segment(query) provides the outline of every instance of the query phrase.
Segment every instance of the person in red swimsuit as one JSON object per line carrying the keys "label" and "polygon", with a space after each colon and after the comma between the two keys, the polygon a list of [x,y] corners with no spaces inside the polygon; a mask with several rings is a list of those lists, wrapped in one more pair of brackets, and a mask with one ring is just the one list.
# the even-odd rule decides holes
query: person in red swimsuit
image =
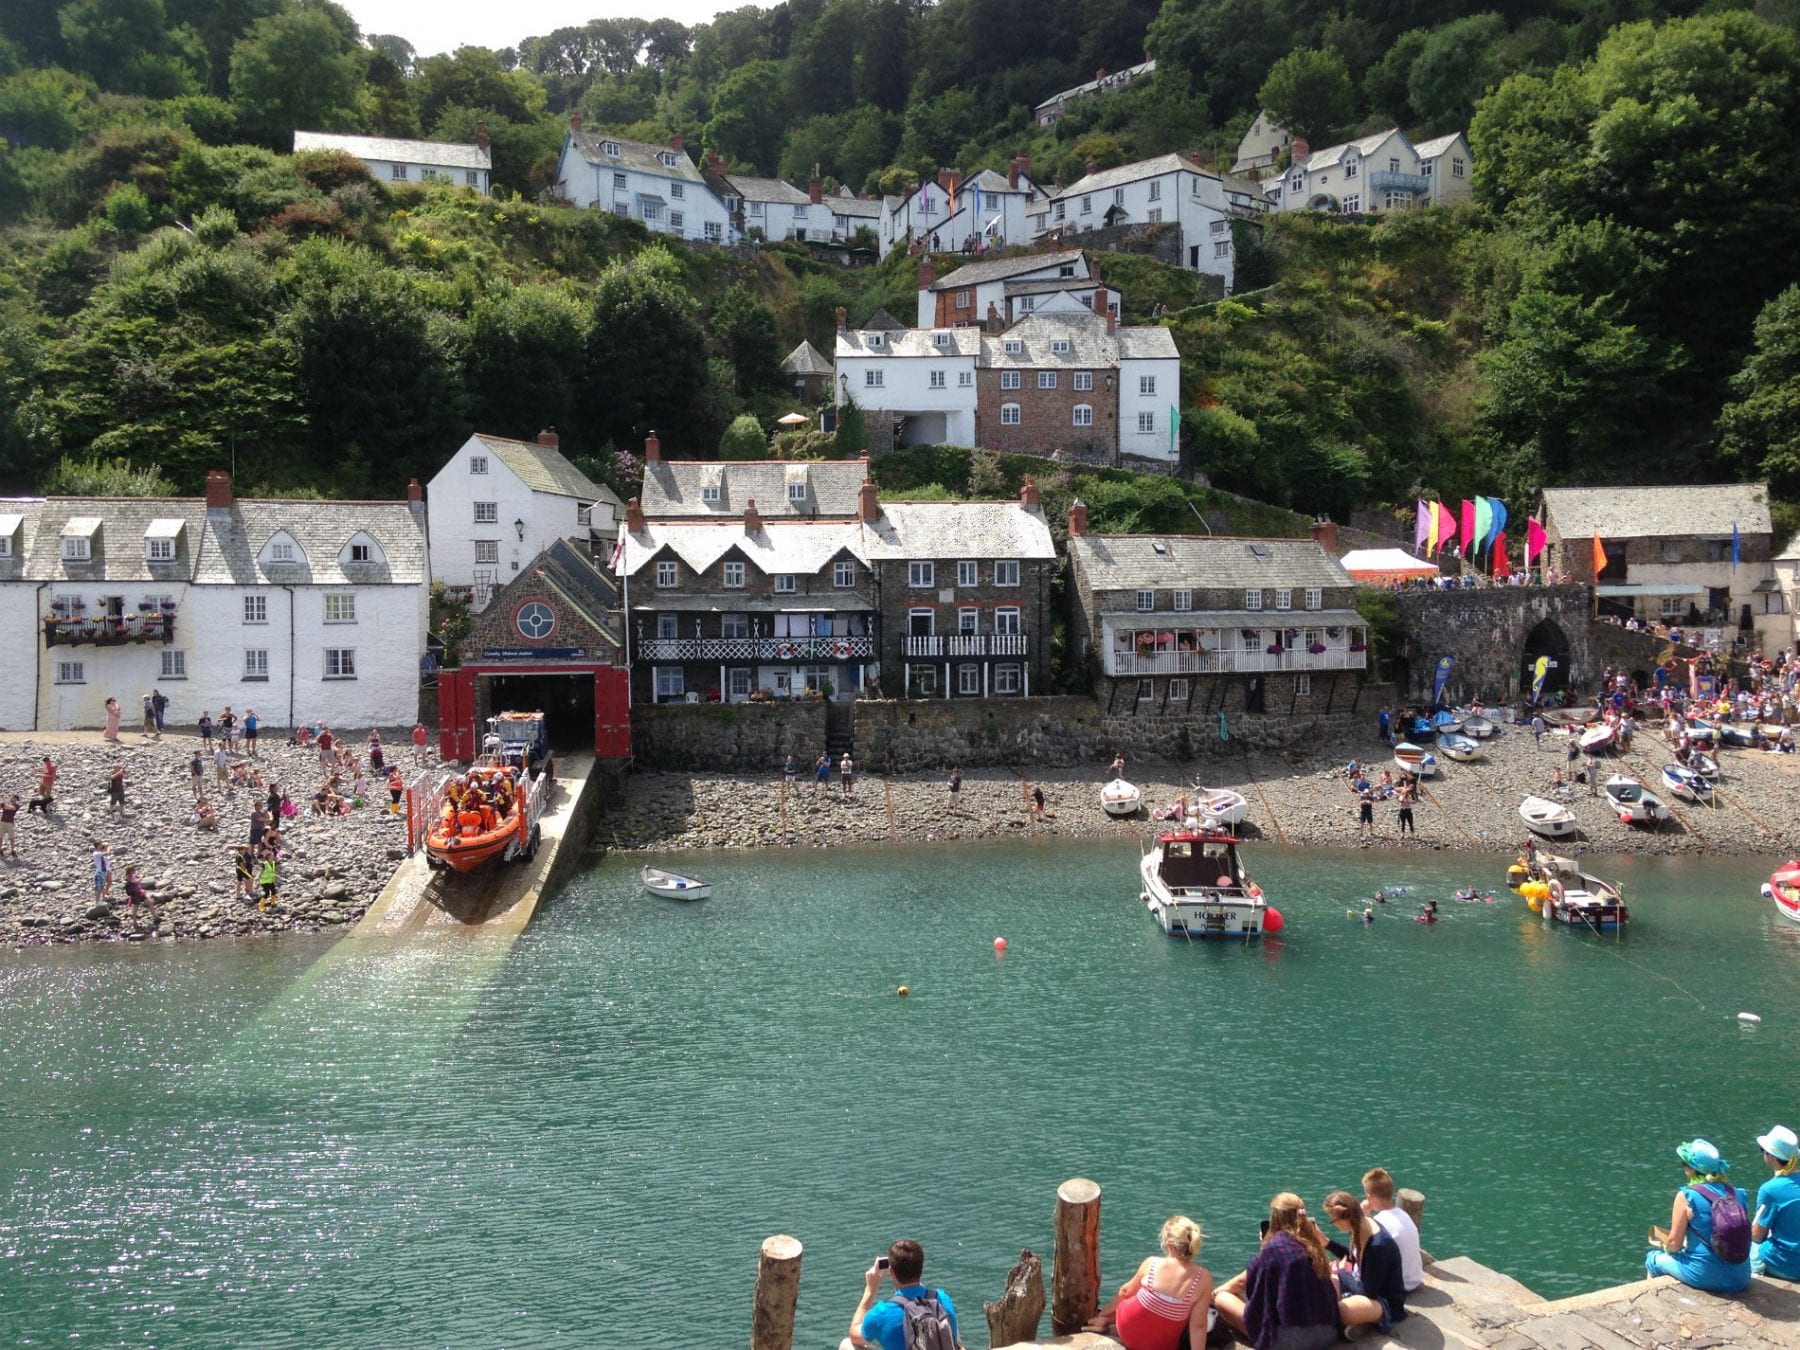
{"label": "person in red swimsuit", "polygon": [[1131,1277],[1087,1325],[1090,1330],[1104,1332],[1116,1322],[1113,1334],[1127,1350],[1175,1350],[1186,1330],[1190,1346],[1203,1346],[1208,1328],[1213,1290],[1212,1275],[1195,1261],[1204,1239],[1200,1225],[1186,1216],[1174,1216],[1163,1224],[1160,1235],[1161,1256],[1146,1258]]}

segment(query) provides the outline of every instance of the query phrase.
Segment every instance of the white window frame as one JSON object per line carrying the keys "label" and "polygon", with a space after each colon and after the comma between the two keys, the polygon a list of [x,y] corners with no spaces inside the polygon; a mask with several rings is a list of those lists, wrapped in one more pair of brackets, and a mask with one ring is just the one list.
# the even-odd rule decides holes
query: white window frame
{"label": "white window frame", "polygon": [[958,696],[975,696],[981,693],[981,667],[976,664],[962,664],[957,667]]}
{"label": "white window frame", "polygon": [[979,585],[979,562],[972,560],[961,560],[956,563],[957,573],[956,585],[960,588],[973,588]]}
{"label": "white window frame", "polygon": [[1089,371],[1078,371],[1073,373],[1072,380],[1072,387],[1077,392],[1091,392],[1093,388],[1093,373]]}
{"label": "white window frame", "polygon": [[1017,664],[1008,663],[995,666],[993,676],[993,693],[1001,695],[1010,695],[1019,694],[1021,687],[1021,667]]}
{"label": "white window frame", "polygon": [[186,659],[186,649],[164,648],[161,653],[161,672],[159,678],[163,681],[187,680]]}
{"label": "white window frame", "polygon": [[1167,694],[1170,703],[1180,702],[1185,705],[1189,696],[1189,681],[1185,679],[1171,679],[1168,684]]}
{"label": "white window frame", "polygon": [[147,539],[145,543],[145,552],[146,562],[162,562],[173,561],[175,557],[175,540],[170,537]]}
{"label": "white window frame", "polygon": [[1072,425],[1076,427],[1092,427],[1094,420],[1092,406],[1087,404],[1076,404],[1072,412]]}
{"label": "white window frame", "polygon": [[934,586],[935,571],[933,562],[928,560],[914,560],[907,563],[908,587],[912,589],[928,589]]}
{"label": "white window frame", "polygon": [[58,661],[56,665],[56,675],[53,683],[61,685],[85,684],[85,665],[83,661]]}
{"label": "white window frame", "polygon": [[778,594],[793,594],[797,592],[796,578],[794,574],[774,574],[774,592]]}
{"label": "white window frame", "polygon": [[283,540],[271,541],[269,546],[270,562],[276,564],[289,564],[294,562],[296,554],[295,546],[291,541]]}
{"label": "white window frame", "polygon": [[352,542],[349,547],[349,563],[364,564],[373,561],[373,552],[371,544]]}
{"label": "white window frame", "polygon": [[499,560],[499,540],[474,540],[474,561],[476,565],[497,565]]}
{"label": "white window frame", "polygon": [[266,682],[269,678],[269,653],[267,648],[245,648],[242,680],[252,682]]}
{"label": "white window frame", "polygon": [[746,565],[743,561],[729,560],[723,563],[722,574],[722,585],[728,589],[740,589],[746,586]]}
{"label": "white window frame", "polygon": [[994,586],[1001,588],[1017,588],[1020,584],[1020,565],[1019,560],[1003,559],[994,561]]}
{"label": "white window frame", "polygon": [[865,388],[879,388],[884,387],[884,371],[879,369],[865,369]]}
{"label": "white window frame", "polygon": [[1155,680],[1150,678],[1141,678],[1138,683],[1136,702],[1153,702],[1155,698]]}
{"label": "white window frame", "polygon": [[1037,374],[1037,387],[1041,390],[1057,389],[1058,384],[1058,372],[1051,370],[1040,370]]}
{"label": "white window frame", "polygon": [[407,181],[408,175],[407,165],[397,163],[390,166],[390,181],[397,182]]}
{"label": "white window frame", "polygon": [[790,502],[804,502],[808,494],[808,488],[806,482],[792,482],[787,485],[787,497]]}
{"label": "white window frame", "polygon": [[1015,605],[997,606],[994,615],[994,633],[998,636],[1018,636],[1022,634],[1022,607]]}
{"label": "white window frame", "polygon": [[1153,434],[1155,430],[1155,413],[1150,411],[1142,411],[1138,413],[1137,429],[1140,434]]}
{"label": "white window frame", "polygon": [[471,475],[486,475],[489,471],[489,461],[487,455],[471,455],[469,463],[469,471]]}
{"label": "white window frame", "polygon": [[679,638],[679,615],[671,613],[661,613],[656,616],[656,633],[658,640],[673,640]]}
{"label": "white window frame", "polygon": [[1151,589],[1141,589],[1136,592],[1136,611],[1141,612],[1153,612],[1155,608],[1155,591]]}
{"label": "white window frame", "polygon": [[656,586],[663,589],[675,587],[678,583],[678,570],[676,562],[669,560],[659,560],[656,565]]}
{"label": "white window frame", "polygon": [[85,562],[91,560],[91,540],[86,536],[64,536],[61,540],[60,556],[65,561]]}
{"label": "white window frame", "polygon": [[1246,590],[1245,599],[1245,610],[1250,611],[1261,611],[1263,607],[1263,590],[1259,588],[1252,588]]}
{"label": "white window frame", "polygon": [[1292,588],[1276,588],[1274,608],[1278,611],[1287,611],[1292,609]]}
{"label": "white window frame", "polygon": [[974,635],[979,633],[979,608],[971,606],[960,607],[957,613],[957,632],[962,635]]}
{"label": "white window frame", "polygon": [[671,701],[681,701],[685,696],[685,676],[683,668],[679,666],[658,666],[653,668],[653,679],[654,701],[658,702]]}
{"label": "white window frame", "polygon": [[350,647],[329,647],[322,650],[323,668],[322,679],[326,681],[352,681],[357,679],[355,653],[357,649]]}
{"label": "white window frame", "polygon": [[1300,696],[1310,696],[1312,690],[1311,677],[1310,673],[1300,673],[1295,676],[1295,695]]}
{"label": "white window frame", "polygon": [[718,222],[708,221],[703,223],[703,237],[708,242],[717,243],[722,242],[723,234],[722,225]]}
{"label": "white window frame", "polygon": [[928,372],[928,384],[931,389],[943,389],[947,387],[947,372],[935,369]]}
{"label": "white window frame", "polygon": [[1304,597],[1304,607],[1308,610],[1318,610],[1322,608],[1322,589],[1315,587],[1305,588]]}
{"label": "white window frame", "polygon": [[1178,589],[1173,592],[1173,609],[1177,612],[1191,612],[1193,608],[1192,601],[1192,591],[1188,589]]}
{"label": "white window frame", "polygon": [[268,596],[262,593],[253,593],[242,596],[242,622],[247,625],[266,625],[268,621]]}
{"label": "white window frame", "polygon": [[973,383],[973,371],[964,370],[959,372],[958,388],[965,388],[970,387]]}
{"label": "white window frame", "polygon": [[833,581],[834,589],[845,590],[852,588],[855,584],[854,569],[854,564],[848,561],[840,560],[833,565]]}
{"label": "white window frame", "polygon": [[472,505],[474,523],[498,523],[498,501],[474,501]]}
{"label": "white window frame", "polygon": [[721,501],[722,493],[721,486],[714,484],[702,485],[701,492],[701,501],[706,504],[717,504]]}
{"label": "white window frame", "polygon": [[1066,355],[1072,351],[1070,341],[1066,339],[1052,339],[1050,345],[1051,354]]}
{"label": "white window frame", "polygon": [[1139,375],[1139,396],[1154,396],[1156,392],[1156,377],[1152,375]]}
{"label": "white window frame", "polygon": [[342,592],[327,592],[324,597],[324,622],[328,624],[353,624],[357,622],[356,607],[356,594],[353,590]]}
{"label": "white window frame", "polygon": [[1021,372],[1014,370],[1002,370],[1000,377],[1000,389],[1005,390],[1017,390],[1021,388]]}

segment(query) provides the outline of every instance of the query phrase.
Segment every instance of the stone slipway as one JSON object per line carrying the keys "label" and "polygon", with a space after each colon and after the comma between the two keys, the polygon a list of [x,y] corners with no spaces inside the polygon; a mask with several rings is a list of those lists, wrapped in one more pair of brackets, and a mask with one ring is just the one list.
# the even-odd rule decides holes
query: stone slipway
{"label": "stone slipway", "polygon": [[595,760],[591,753],[558,754],[541,825],[540,847],[531,862],[493,862],[466,874],[428,868],[423,850],[401,864],[350,936],[357,937],[405,937],[423,934],[476,933],[515,936],[529,923],[541,898],[578,868],[598,809],[600,786],[594,775]]}

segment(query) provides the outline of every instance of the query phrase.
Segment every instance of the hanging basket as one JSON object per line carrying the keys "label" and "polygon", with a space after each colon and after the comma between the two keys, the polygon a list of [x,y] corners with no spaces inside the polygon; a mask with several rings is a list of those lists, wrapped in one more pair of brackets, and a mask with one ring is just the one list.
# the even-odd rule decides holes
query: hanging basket
{"label": "hanging basket", "polygon": [[1352,641],[1349,646],[1349,650],[1353,652],[1365,652],[1367,649],[1366,643],[1359,641]]}
{"label": "hanging basket", "polygon": [[1342,637],[1343,633],[1341,626],[1331,626],[1326,629],[1327,636],[1332,639],[1336,640]]}
{"label": "hanging basket", "polygon": [[1255,641],[1259,639],[1260,635],[1260,630],[1249,628],[1245,628],[1241,630],[1242,637],[1247,641]]}
{"label": "hanging basket", "polygon": [[1315,642],[1307,646],[1308,652],[1315,655],[1324,654],[1327,649],[1324,643]]}

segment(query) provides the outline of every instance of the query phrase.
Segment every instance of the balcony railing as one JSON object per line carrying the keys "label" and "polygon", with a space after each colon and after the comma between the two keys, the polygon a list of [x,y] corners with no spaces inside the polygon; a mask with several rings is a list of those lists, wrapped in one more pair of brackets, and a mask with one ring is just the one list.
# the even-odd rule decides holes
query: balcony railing
{"label": "balcony railing", "polygon": [[1301,649],[1289,649],[1272,654],[1265,650],[1189,651],[1150,653],[1114,651],[1108,653],[1104,673],[1116,676],[1136,676],[1297,671],[1359,670],[1367,667],[1367,652],[1334,646],[1319,654]]}
{"label": "balcony railing", "polygon": [[1431,181],[1427,176],[1387,170],[1372,171],[1368,176],[1369,185],[1373,191],[1392,191],[1422,194],[1430,191]]}
{"label": "balcony railing", "polygon": [[148,619],[99,617],[72,619],[47,619],[43,622],[45,647],[88,645],[107,646],[152,643],[168,644],[173,640],[175,617],[171,612]]}
{"label": "balcony railing", "polygon": [[794,637],[641,639],[637,645],[637,655],[641,660],[670,662],[814,662],[868,660],[877,656],[875,638],[863,635],[836,637]]}
{"label": "balcony railing", "polygon": [[909,658],[1024,657],[1028,650],[1028,640],[1025,634],[957,634],[909,635],[903,639],[903,655]]}

